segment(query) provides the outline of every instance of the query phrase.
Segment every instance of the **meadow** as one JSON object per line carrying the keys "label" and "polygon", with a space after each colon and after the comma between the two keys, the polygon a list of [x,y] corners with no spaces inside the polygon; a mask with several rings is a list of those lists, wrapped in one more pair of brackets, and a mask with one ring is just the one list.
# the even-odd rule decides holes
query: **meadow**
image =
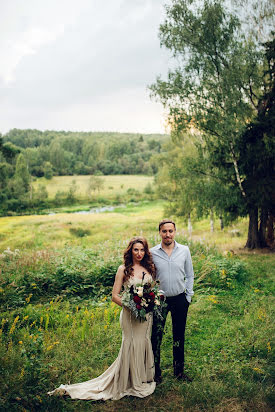
{"label": "meadow", "polygon": [[[107,199],[113,199],[118,196],[122,197],[127,194],[127,190],[132,189],[142,192],[148,183],[153,183],[154,176],[136,175],[107,175],[103,176],[97,176],[102,182],[103,186],[101,190],[93,192],[92,199],[101,196]],[[50,199],[53,199],[58,191],[68,191],[74,180],[75,181],[76,187],[75,197],[80,200],[87,199],[87,190],[90,177],[89,175],[76,175],[74,176],[55,176],[50,180],[43,178],[37,178],[33,183],[35,190],[40,185],[45,185]]]}
{"label": "meadow", "polygon": [[0,411],[189,411],[237,411],[271,411],[273,402],[272,361],[274,354],[274,298],[273,291],[275,255],[267,252],[249,252],[241,248],[245,243],[247,222],[241,219],[234,226],[221,231],[216,224],[214,234],[210,233],[209,222],[205,220],[193,224],[193,234],[189,236],[185,222],[179,220],[177,240],[189,244],[193,260],[195,275],[195,295],[189,310],[186,334],[186,353],[187,371],[194,379],[192,383],[181,383],[173,379],[171,321],[169,316],[162,348],[162,363],[164,379],[153,395],[145,399],[127,398],[113,402],[73,401],[67,398],[48,397],[46,392],[63,383],[83,381],[98,376],[113,362],[118,353],[121,341],[119,322],[120,308],[111,302],[110,293],[116,269],[121,262],[122,251],[131,236],[141,234],[147,237],[151,246],[158,242],[157,223],[163,216],[163,203],[159,201],[119,208],[113,212],[98,214],[63,214],[36,216],[16,216],[0,218],[0,268],[1,272],[0,295],[1,310],[0,349],[1,362]]}

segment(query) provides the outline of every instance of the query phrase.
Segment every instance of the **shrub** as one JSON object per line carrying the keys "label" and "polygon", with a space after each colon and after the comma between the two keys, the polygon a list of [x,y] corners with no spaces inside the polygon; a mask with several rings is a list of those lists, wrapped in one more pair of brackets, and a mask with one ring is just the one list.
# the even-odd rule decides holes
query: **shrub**
{"label": "shrub", "polygon": [[91,234],[91,231],[87,229],[77,228],[70,228],[69,230],[71,234],[77,237],[82,237],[87,236]]}

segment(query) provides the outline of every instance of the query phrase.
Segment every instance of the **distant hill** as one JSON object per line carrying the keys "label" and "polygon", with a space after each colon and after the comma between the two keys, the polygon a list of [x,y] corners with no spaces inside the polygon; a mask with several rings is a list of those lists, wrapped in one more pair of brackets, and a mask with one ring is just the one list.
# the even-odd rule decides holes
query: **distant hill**
{"label": "distant hill", "polygon": [[4,144],[11,144],[16,146],[23,154],[26,160],[31,174],[38,177],[56,175],[74,175],[101,174],[105,175],[118,174],[142,174],[151,175],[157,173],[157,162],[154,161],[154,156],[162,152],[164,144],[168,141],[170,135],[160,134],[122,133],[110,132],[82,132],[60,131],[28,129],[24,130],[18,129],[12,129],[2,137]]}

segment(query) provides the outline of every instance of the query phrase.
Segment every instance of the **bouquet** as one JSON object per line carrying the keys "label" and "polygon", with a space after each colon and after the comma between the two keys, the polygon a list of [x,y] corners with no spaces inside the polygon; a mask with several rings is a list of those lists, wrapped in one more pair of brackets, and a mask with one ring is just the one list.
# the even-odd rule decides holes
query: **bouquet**
{"label": "bouquet", "polygon": [[122,300],[122,304],[126,307],[130,309],[135,318],[141,321],[141,322],[146,321],[146,313],[153,312],[158,318],[162,319],[162,309],[166,305],[163,291],[159,290],[159,285],[158,281],[152,280],[152,282],[148,281],[130,285],[127,285],[123,291],[121,296]]}

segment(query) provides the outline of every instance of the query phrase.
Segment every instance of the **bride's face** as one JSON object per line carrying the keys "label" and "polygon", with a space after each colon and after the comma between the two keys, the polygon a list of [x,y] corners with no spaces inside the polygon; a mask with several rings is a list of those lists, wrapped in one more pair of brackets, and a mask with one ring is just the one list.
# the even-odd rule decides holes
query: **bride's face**
{"label": "bride's face", "polygon": [[139,243],[135,243],[132,248],[132,253],[133,263],[140,263],[142,260],[145,254],[145,252],[143,244],[138,242]]}

